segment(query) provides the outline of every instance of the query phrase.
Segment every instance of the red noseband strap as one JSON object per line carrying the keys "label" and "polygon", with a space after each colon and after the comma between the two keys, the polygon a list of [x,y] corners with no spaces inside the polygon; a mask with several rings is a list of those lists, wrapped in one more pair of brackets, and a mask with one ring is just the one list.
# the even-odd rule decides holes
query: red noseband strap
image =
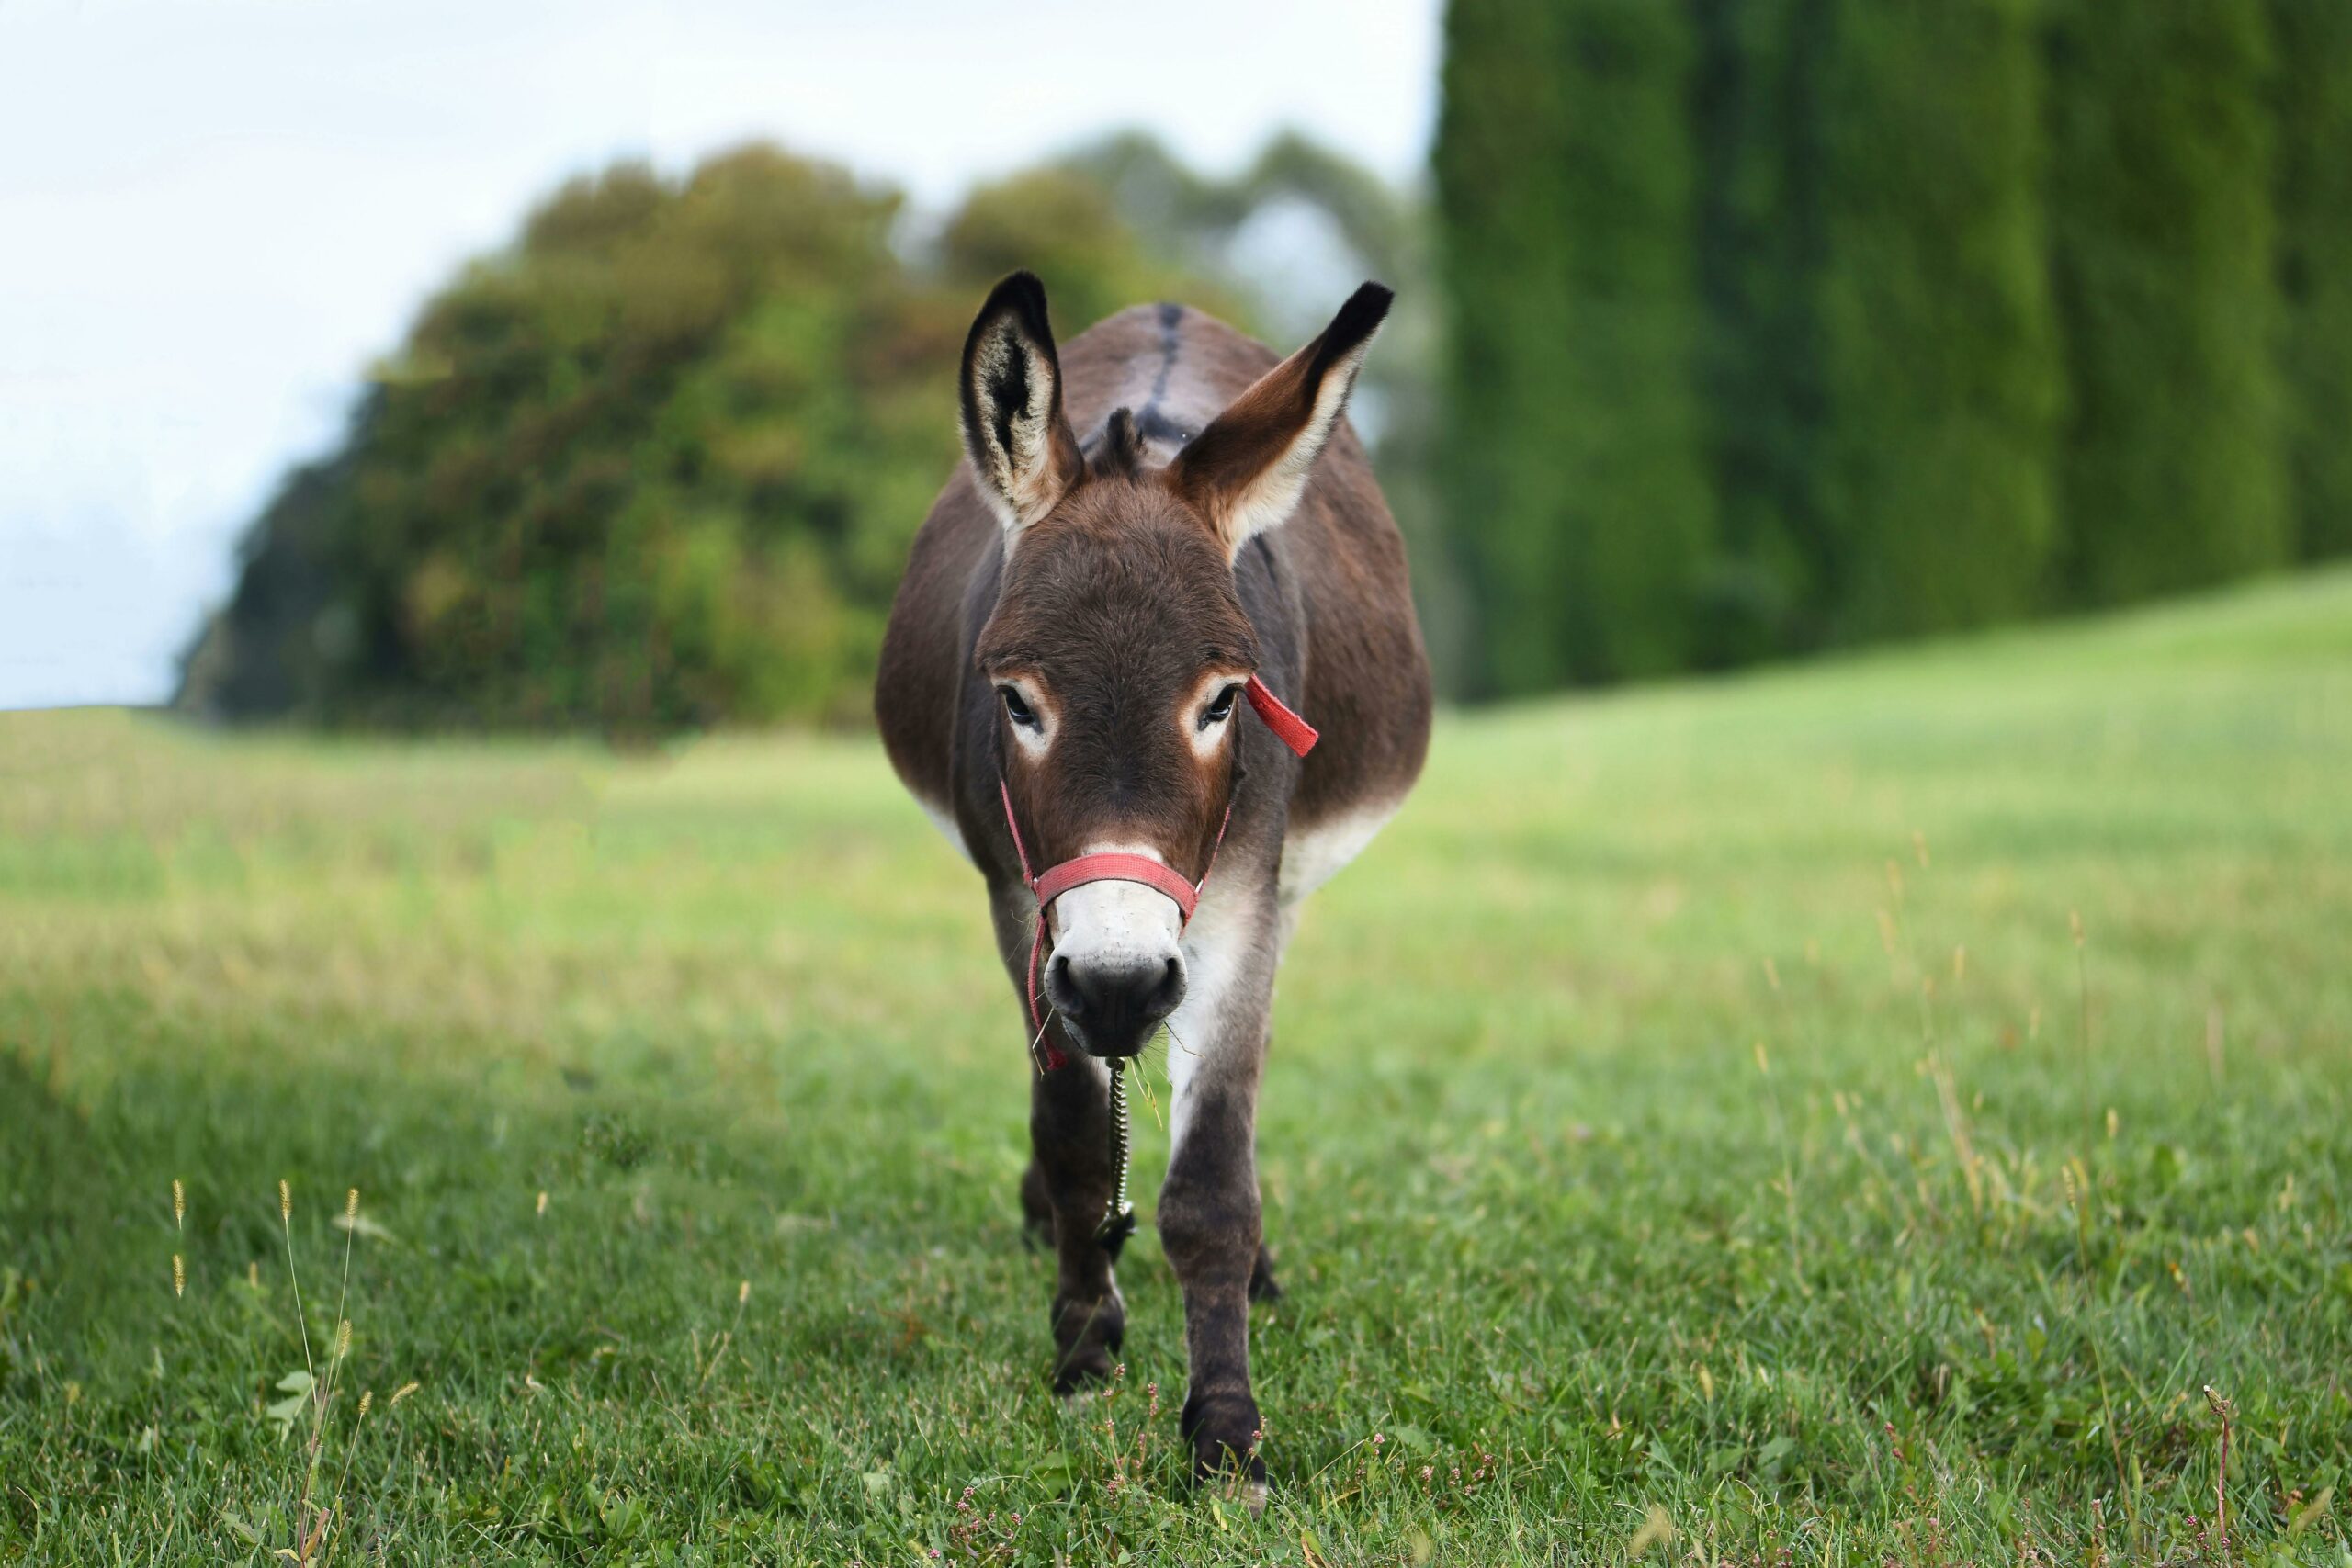
{"label": "red noseband strap", "polygon": [[1087,884],[1106,880],[1125,880],[1141,883],[1169,897],[1178,905],[1182,921],[1189,921],[1199,897],[1199,887],[1159,861],[1145,855],[1118,852],[1100,852],[1080,856],[1056,865],[1034,882],[1033,888],[1042,910],[1062,894]]}
{"label": "red noseband strap", "polygon": [[[1006,784],[1000,778],[1000,795],[1023,879],[1037,900],[1037,919],[1029,959],[1026,986],[1030,1014],[1037,1034],[1032,1045],[1039,1049],[1046,1070],[1059,1068],[1067,1060],[1057,1044],[1047,1037],[1039,998],[1038,969],[1047,931],[1047,911],[1055,899],[1079,886],[1104,880],[1125,880],[1147,886],[1170,898],[1180,909],[1180,928],[1193,913],[1230,819],[1230,801],[1200,882],[1189,881],[1162,862],[1145,855],[1110,852],[1078,856],[1034,875]],[[1276,697],[1254,673],[1244,686],[1244,695],[1272,734],[1302,760],[1319,739],[1318,731]]]}

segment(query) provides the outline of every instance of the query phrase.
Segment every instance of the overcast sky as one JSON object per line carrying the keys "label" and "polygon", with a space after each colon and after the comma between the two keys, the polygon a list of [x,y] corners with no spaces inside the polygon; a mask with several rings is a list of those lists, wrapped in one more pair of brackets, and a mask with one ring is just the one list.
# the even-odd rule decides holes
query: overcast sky
{"label": "overcast sky", "polygon": [[1419,174],[1434,114],[1438,0],[1189,0],[1176,7],[1035,0],[1005,6],[912,0],[665,5],[612,0],[0,0],[0,707],[164,699],[178,650],[231,581],[232,541],[286,466],[333,443],[365,364],[395,344],[422,297],[462,257],[508,239],[526,205],[566,175],[628,154],[676,169],[729,142],[763,136],[898,182],[935,209],[975,177],[1000,173],[1107,128],[1140,124],[1210,170],[1236,168],[1278,127],[1294,124],[1396,178]]}

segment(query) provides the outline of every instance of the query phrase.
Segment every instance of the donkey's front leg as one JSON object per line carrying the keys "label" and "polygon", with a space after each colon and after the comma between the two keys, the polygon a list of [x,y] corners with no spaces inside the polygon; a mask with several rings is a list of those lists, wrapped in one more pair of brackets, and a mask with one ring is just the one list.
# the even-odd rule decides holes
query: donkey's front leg
{"label": "donkey's front leg", "polygon": [[1254,1118],[1258,1072],[1254,1050],[1246,1063],[1216,1064],[1235,1068],[1187,1085],[1182,1128],[1159,1201],[1159,1225],[1167,1257],[1182,1288],[1190,1379],[1180,1427],[1193,1447],[1198,1478],[1238,1468],[1255,1484],[1266,1474],[1257,1451],[1262,1427],[1250,1382],[1250,1288],[1261,1242],[1261,1206],[1254,1156]]}
{"label": "donkey's front leg", "polygon": [[1033,1074],[1031,1129],[1036,1167],[1050,1211],[1057,1274],[1051,1321],[1057,1350],[1053,1384],[1057,1393],[1068,1393],[1111,1375],[1113,1356],[1124,1340],[1125,1311],[1113,1277],[1114,1250],[1095,1238],[1115,1187],[1108,1143],[1107,1071],[1100,1060],[1074,1053],[1062,1067]]}

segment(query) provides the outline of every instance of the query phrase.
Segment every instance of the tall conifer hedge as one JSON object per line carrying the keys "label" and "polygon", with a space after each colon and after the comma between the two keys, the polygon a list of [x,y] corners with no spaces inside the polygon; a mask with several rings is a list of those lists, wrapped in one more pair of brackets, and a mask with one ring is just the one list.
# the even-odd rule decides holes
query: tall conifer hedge
{"label": "tall conifer hedge", "polygon": [[1680,664],[1725,664],[1831,643],[1953,628],[2188,588],[2352,547],[2352,4],[2335,0],[1452,0],[1437,169],[1453,343],[1448,521],[1469,559],[1493,689],[1510,691]]}
{"label": "tall conifer hedge", "polygon": [[1480,607],[1478,687],[1501,694],[1679,668],[1693,656],[1696,586],[1712,552],[1713,497],[1693,379],[1699,319],[1693,256],[1694,148],[1687,111],[1692,46],[1683,12],[1648,0],[1468,0],[1451,8],[1437,179],[1455,324],[1449,373],[1452,427],[1444,458],[1469,580]]}
{"label": "tall conifer hedge", "polygon": [[2048,189],[2053,271],[2072,393],[2059,481],[2068,525],[2062,590],[2082,604],[2115,603],[2217,581],[2288,559],[2290,521],[2282,442],[2266,10],[2253,0],[2171,0],[2115,6],[2098,0],[2052,0],[2047,107],[2052,161]]}
{"label": "tall conifer hedge", "polygon": [[2276,38],[2275,116],[2277,130],[2278,277],[2282,297],[2281,367],[2288,400],[2286,434],[2300,555],[2308,559],[2352,554],[2352,5],[2343,0],[2272,0],[2271,12]]}
{"label": "tall conifer hedge", "polygon": [[2036,44],[2025,0],[1837,0],[1830,7],[1819,105],[1823,243],[1817,284],[1825,421],[1817,476],[1822,551],[1831,575],[1834,632],[1848,638],[1962,627],[2022,615],[2036,607],[2054,527],[2050,451],[2060,393],[2036,192],[2039,140]]}

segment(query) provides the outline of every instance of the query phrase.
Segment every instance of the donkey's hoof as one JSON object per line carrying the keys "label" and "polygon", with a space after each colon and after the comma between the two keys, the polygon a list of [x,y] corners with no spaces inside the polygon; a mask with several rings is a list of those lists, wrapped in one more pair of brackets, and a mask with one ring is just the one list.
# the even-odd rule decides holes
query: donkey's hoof
{"label": "donkey's hoof", "polygon": [[1124,1303],[1114,1292],[1096,1301],[1057,1300],[1054,1311],[1054,1335],[1057,1351],[1051,1382],[1057,1395],[1069,1395],[1111,1379],[1114,1355],[1124,1342]]}
{"label": "donkey's hoof", "polygon": [[1099,1347],[1082,1347],[1057,1359],[1051,1383],[1054,1394],[1068,1403],[1079,1403],[1090,1399],[1112,1380],[1112,1365],[1109,1356]]}
{"label": "donkey's hoof", "polygon": [[1203,1483],[1238,1476],[1246,1489],[1257,1492],[1256,1507],[1262,1507],[1266,1470],[1258,1451],[1262,1434],[1258,1408],[1246,1393],[1187,1397],[1179,1427],[1193,1449],[1195,1480]]}

